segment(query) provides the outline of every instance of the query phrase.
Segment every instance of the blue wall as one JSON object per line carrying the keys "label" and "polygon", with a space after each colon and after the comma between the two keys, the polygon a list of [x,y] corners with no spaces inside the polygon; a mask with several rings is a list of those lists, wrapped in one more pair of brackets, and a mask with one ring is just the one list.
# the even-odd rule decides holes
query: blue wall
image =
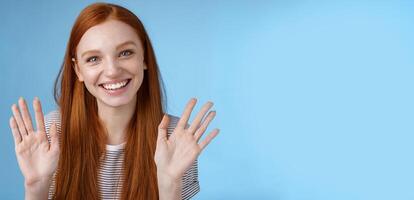
{"label": "blue wall", "polygon": [[[305,200],[414,199],[414,97],[413,92],[414,78],[414,1],[233,1],[165,1],[121,1],[123,5],[134,11],[144,22],[152,39],[168,93],[168,111],[179,116],[187,100],[194,95],[202,102],[213,100],[218,114],[212,126],[221,128],[221,133],[199,158],[201,191],[195,199],[258,199]],[[1,25],[0,38],[0,78],[3,85],[0,101],[0,135],[1,139],[0,192],[1,199],[23,199],[23,180],[16,161],[12,137],[8,127],[9,107],[20,96],[31,99],[37,95],[43,100],[45,111],[55,109],[52,93],[53,82],[60,66],[71,26],[80,10],[90,3],[74,3],[70,1],[3,1],[0,10]]]}

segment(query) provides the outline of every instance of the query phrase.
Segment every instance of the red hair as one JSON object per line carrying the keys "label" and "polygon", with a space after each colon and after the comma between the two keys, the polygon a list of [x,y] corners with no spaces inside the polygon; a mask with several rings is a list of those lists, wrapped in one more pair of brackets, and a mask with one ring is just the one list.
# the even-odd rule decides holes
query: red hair
{"label": "red hair", "polygon": [[111,19],[118,20],[127,24],[135,30],[143,45],[144,53],[144,61],[148,68],[144,72],[144,78],[141,86],[137,93],[136,109],[127,128],[127,137],[124,161],[123,188],[121,199],[133,199],[146,200],[159,198],[158,192],[156,168],[154,156],[156,146],[157,128],[164,112],[163,101],[165,99],[164,90],[154,52],[149,38],[143,25],[136,15],[127,9],[117,5],[104,3],[96,3],[88,6],[80,13],[73,26],[68,43],[63,63],[55,83],[54,97],[60,108],[62,128],[60,138],[61,150],[56,178],[56,187],[53,199],[85,199],[92,200],[101,198],[98,183],[98,170],[105,151],[106,139],[106,131],[98,116],[96,99],[77,78],[74,68],[74,64],[71,59],[76,57],[76,48],[83,34],[90,28]]}

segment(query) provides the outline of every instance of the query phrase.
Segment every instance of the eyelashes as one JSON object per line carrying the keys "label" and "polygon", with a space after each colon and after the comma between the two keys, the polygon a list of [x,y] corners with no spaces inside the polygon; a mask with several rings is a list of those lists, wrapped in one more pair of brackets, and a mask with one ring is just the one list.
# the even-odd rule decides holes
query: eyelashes
{"label": "eyelashes", "polygon": [[93,56],[86,59],[87,64],[88,63],[92,62],[96,62],[98,58],[97,56]]}
{"label": "eyelashes", "polygon": [[[125,50],[121,51],[118,55],[118,57],[123,57],[127,58],[133,55],[134,53],[134,51],[130,49]],[[100,57],[96,56],[90,56],[92,57],[88,57],[85,61],[87,63],[91,63],[93,64],[98,62],[102,59]]]}
{"label": "eyelashes", "polygon": [[133,54],[134,52],[131,50],[126,50],[122,51],[119,55],[120,56],[129,56]]}

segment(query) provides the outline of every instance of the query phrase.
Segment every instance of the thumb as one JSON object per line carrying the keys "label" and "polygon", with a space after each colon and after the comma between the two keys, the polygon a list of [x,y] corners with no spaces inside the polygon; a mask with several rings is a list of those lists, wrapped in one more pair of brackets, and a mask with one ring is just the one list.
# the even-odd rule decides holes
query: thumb
{"label": "thumb", "polygon": [[167,130],[169,122],[169,119],[168,114],[164,114],[164,115],[161,122],[160,123],[158,129],[158,133],[157,140],[160,141],[166,141],[167,139]]}
{"label": "thumb", "polygon": [[51,139],[50,149],[58,149],[59,147],[59,141],[57,131],[56,123],[53,123],[50,128],[50,141]]}

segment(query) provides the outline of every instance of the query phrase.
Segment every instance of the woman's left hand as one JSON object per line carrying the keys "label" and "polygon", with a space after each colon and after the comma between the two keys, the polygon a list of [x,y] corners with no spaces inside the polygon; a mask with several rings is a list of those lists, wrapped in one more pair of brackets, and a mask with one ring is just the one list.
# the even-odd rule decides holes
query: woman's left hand
{"label": "woman's left hand", "polygon": [[165,114],[159,126],[157,144],[155,155],[155,162],[157,166],[157,171],[158,175],[166,176],[164,178],[170,181],[181,181],[181,178],[189,167],[191,166],[202,151],[217,135],[219,133],[219,129],[214,129],[207,135],[205,139],[199,142],[200,139],[206,130],[209,124],[215,116],[216,112],[211,110],[203,121],[205,115],[214,104],[211,102],[207,102],[202,108],[188,128],[186,126],[192,111],[197,101],[194,97],[188,103],[176,127],[171,135],[167,138],[167,130],[169,122],[169,118],[167,114]]}

